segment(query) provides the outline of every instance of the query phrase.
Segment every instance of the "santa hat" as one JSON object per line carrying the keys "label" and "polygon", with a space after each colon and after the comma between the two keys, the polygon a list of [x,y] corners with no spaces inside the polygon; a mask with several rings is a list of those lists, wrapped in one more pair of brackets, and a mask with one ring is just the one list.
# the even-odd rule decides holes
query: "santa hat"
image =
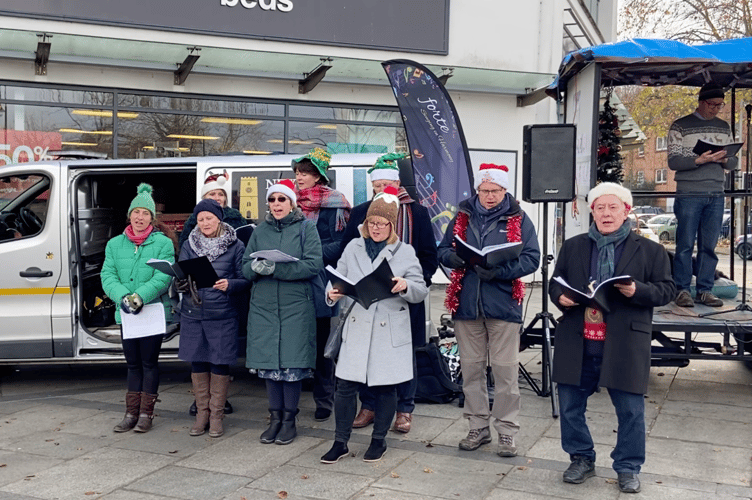
{"label": "santa hat", "polygon": [[202,199],[208,192],[218,189],[221,189],[225,191],[226,198],[229,200],[230,199],[229,188],[227,182],[229,178],[227,172],[225,171],[221,174],[212,174],[207,177],[203,186],[201,190],[201,195]]}
{"label": "santa hat", "polygon": [[397,220],[399,209],[398,189],[392,186],[387,186],[383,192],[377,194],[373,199],[367,211],[366,220],[373,216],[379,216],[388,220],[392,225],[392,229],[396,231]]}
{"label": "santa hat", "polygon": [[397,152],[385,154],[378,158],[373,167],[368,170],[372,182],[379,180],[400,180],[400,172],[396,160],[404,158],[408,155],[404,153],[395,153]]}
{"label": "santa hat", "polygon": [[267,200],[271,194],[276,193],[280,193],[286,196],[291,199],[293,205],[296,205],[297,199],[294,188],[294,185],[291,179],[283,179],[268,188],[266,196]]}
{"label": "santa hat", "polygon": [[614,195],[622,201],[627,207],[627,209],[631,209],[633,201],[630,190],[622,186],[622,185],[610,182],[601,182],[589,191],[587,198],[588,205],[590,206],[591,210],[595,200],[604,195]]}
{"label": "santa hat", "polygon": [[481,183],[486,182],[494,183],[507,190],[509,189],[508,167],[504,165],[498,165],[485,163],[480,165],[478,175],[475,179],[474,188],[477,191]]}

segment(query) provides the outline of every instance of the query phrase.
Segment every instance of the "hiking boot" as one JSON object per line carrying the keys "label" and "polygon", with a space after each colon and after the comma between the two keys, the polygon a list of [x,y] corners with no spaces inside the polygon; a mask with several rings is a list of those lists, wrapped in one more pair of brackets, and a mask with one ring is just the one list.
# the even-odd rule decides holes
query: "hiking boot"
{"label": "hiking boot", "polygon": [[366,462],[375,462],[380,461],[387,449],[387,447],[385,439],[378,439],[372,438],[369,446],[364,455],[363,460]]}
{"label": "hiking boot", "polygon": [[499,435],[499,442],[497,451],[497,455],[501,457],[513,457],[517,455],[517,448],[515,445],[513,436],[507,435]]}
{"label": "hiking boot", "polygon": [[459,444],[460,449],[468,451],[474,451],[484,444],[490,443],[492,440],[489,427],[478,429],[471,429],[466,438],[462,439]]}
{"label": "hiking boot", "polygon": [[362,408],[358,414],[353,422],[353,428],[362,428],[367,426],[374,422],[375,415],[375,411]]}
{"label": "hiking boot", "polygon": [[632,473],[618,473],[618,485],[621,492],[628,493],[636,493],[640,492],[640,482],[636,474]]}
{"label": "hiking boot", "polygon": [[681,290],[675,299],[676,304],[681,307],[694,307],[694,302],[688,290]]}
{"label": "hiking boot", "polygon": [[710,307],[723,307],[723,301],[719,298],[710,292],[698,292],[696,297],[695,297],[694,301]]}
{"label": "hiking boot", "polygon": [[335,441],[332,447],[325,455],[321,457],[320,462],[327,464],[332,464],[338,462],[342,458],[349,454],[347,444],[339,441]]}
{"label": "hiking boot", "polygon": [[395,421],[391,430],[405,434],[409,432],[411,428],[411,423],[412,417],[411,413],[397,412]]}
{"label": "hiking boot", "polygon": [[590,477],[595,476],[595,467],[594,462],[584,457],[576,456],[572,461],[569,467],[563,474],[563,481],[567,483],[580,484]]}

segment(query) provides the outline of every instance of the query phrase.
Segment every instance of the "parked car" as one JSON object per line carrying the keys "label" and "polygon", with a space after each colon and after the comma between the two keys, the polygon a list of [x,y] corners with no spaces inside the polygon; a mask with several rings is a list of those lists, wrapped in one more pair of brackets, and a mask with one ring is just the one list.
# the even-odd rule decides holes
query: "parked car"
{"label": "parked car", "polygon": [[658,207],[648,206],[636,206],[632,208],[632,213],[636,215],[647,214],[651,214],[656,215],[663,214],[666,212],[662,208]]}
{"label": "parked car", "polygon": [[735,239],[734,246],[735,251],[739,256],[740,258],[748,260],[752,259],[752,234],[747,234],[747,242],[744,241],[744,235],[740,235]]}
{"label": "parked car", "polygon": [[629,214],[628,216],[632,230],[638,234],[651,240],[659,243],[659,238],[653,230],[649,228],[645,222],[641,220],[633,214]]}
{"label": "parked car", "polygon": [[[730,239],[730,214],[724,214],[723,219],[721,230],[721,238],[726,239]],[[752,216],[747,223],[747,233],[752,233]],[[735,228],[735,232],[739,232],[741,229],[741,224],[737,223]]]}
{"label": "parked car", "polygon": [[674,241],[676,237],[677,219],[673,214],[665,214],[661,215],[658,215],[651,218],[647,221],[647,227],[653,230],[654,233],[658,235],[659,241],[663,242]]}

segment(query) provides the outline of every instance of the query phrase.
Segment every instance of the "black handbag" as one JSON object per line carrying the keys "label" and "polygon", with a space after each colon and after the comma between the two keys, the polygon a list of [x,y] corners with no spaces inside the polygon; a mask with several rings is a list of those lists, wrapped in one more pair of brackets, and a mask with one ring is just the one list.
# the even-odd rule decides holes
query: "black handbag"
{"label": "black handbag", "polygon": [[324,347],[324,351],[323,356],[336,362],[340,351],[342,340],[342,333],[346,320],[355,304],[354,300],[344,314],[339,316],[331,322],[331,327],[329,336]]}

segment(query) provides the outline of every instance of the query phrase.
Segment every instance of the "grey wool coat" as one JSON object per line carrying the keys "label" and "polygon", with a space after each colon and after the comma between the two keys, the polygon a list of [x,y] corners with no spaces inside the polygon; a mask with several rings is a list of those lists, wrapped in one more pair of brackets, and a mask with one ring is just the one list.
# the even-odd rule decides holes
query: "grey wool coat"
{"label": "grey wool coat", "polygon": [[[347,245],[337,265],[337,271],[355,283],[372,272],[386,258],[395,276],[406,278],[407,286],[405,293],[376,302],[367,309],[356,303],[345,322],[342,335],[342,342],[335,372],[337,378],[350,381],[364,383],[370,386],[393,385],[413,378],[411,325],[408,304],[422,302],[428,293],[423,277],[422,268],[411,245],[398,243],[387,244],[373,262],[367,254],[364,238],[356,238]],[[340,308],[343,313],[349,308],[351,299],[345,297]],[[327,291],[332,288],[329,282]]]}

